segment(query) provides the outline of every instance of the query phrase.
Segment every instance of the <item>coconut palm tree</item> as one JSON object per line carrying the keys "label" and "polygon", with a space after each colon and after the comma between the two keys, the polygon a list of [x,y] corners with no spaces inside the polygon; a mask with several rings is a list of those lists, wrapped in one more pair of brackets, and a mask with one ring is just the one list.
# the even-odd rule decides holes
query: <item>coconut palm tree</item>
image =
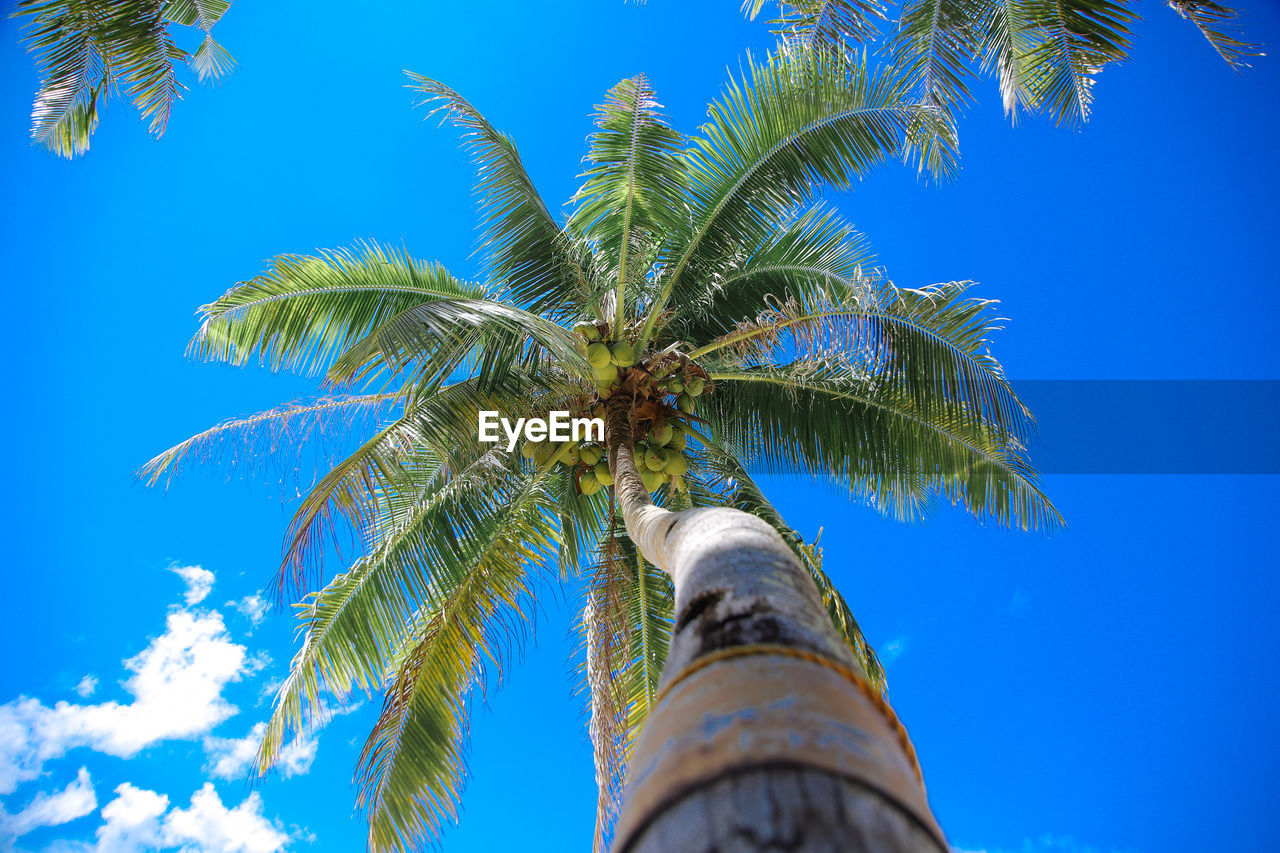
{"label": "coconut palm tree", "polygon": [[[511,140],[447,85],[412,75],[423,102],[458,126],[479,172],[486,279],[473,284],[397,250],[370,243],[311,256],[278,256],[266,271],[207,305],[190,351],[198,358],[243,365],[252,359],[322,377],[333,396],[223,423],[157,456],[143,471],[153,484],[193,461],[299,464],[296,454],[338,455],[301,501],[288,529],[278,588],[296,594],[304,639],[275,703],[259,756],[265,771],[291,736],[357,689],[384,694],[356,772],[372,850],[398,850],[431,840],[456,813],[470,705],[520,648],[538,593],[559,582],[582,589],[583,672],[600,794],[596,844],[631,850],[712,849],[749,818],[751,838],[803,831],[887,850],[946,849],[926,804],[910,742],[884,699],[882,672],[843,599],[821,567],[821,553],[783,520],[749,472],[801,470],[904,520],[941,501],[1018,528],[1052,529],[1060,518],[1038,487],[1023,446],[1032,420],[987,348],[995,319],[990,302],[969,297],[966,282],[901,289],[877,271],[865,240],[817,197],[823,187],[846,188],[881,163],[905,159],[930,174],[949,174],[957,158],[952,127],[940,109],[911,99],[911,82],[830,52],[791,45],[732,78],[696,133],[686,137],[667,123],[644,76],[621,81],[598,109],[582,184],[563,222],[541,200]],[[477,419],[488,410],[515,419],[559,411],[605,420],[604,440],[481,442]],[[359,552],[321,586],[331,539],[343,528],[355,532]],[[725,809],[769,794],[771,808]],[[698,727],[714,713],[727,724],[713,732]]]}
{"label": "coconut palm tree", "polygon": [[[157,138],[163,134],[173,108],[185,88],[178,75],[178,63],[188,63],[202,82],[219,79],[232,71],[236,63],[211,33],[231,4],[231,0],[19,0],[12,15],[29,19],[24,41],[34,55],[41,80],[32,110],[31,138],[59,156],[70,158],[86,153],[99,120],[99,105],[105,105],[113,93],[123,89]],[[174,36],[175,26],[199,30],[200,43],[192,53],[178,46]]]}
{"label": "coconut palm tree", "polygon": [[[1139,17],[1127,0],[905,0],[895,20],[889,20],[887,5],[876,0],[788,0],[780,3],[773,30],[785,38],[836,50],[880,42],[888,59],[912,77],[916,97],[952,112],[970,101],[968,85],[978,71],[996,76],[1007,116],[1016,119],[1020,113],[1043,113],[1063,125],[1080,126],[1090,118],[1095,78],[1107,64],[1127,59],[1132,27]],[[1169,8],[1195,26],[1224,61],[1237,71],[1247,68],[1252,57],[1261,55],[1259,45],[1246,41],[1240,33],[1240,11],[1211,0],[1166,0]],[[743,0],[742,10],[753,19],[769,4],[764,0]]]}

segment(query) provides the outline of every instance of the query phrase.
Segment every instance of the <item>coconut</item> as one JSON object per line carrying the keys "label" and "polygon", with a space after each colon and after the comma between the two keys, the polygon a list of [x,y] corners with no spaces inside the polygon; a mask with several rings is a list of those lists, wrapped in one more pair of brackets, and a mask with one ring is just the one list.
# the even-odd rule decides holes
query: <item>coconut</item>
{"label": "coconut", "polygon": [[670,442],[666,445],[669,450],[673,450],[680,451],[684,450],[687,444],[687,436],[683,430],[675,428]]}
{"label": "coconut", "polygon": [[635,364],[635,354],[634,350],[630,344],[624,341],[620,341],[612,345],[611,359],[618,367],[629,367]]}
{"label": "coconut", "polygon": [[665,446],[671,441],[674,431],[670,425],[665,423],[653,428],[650,432],[650,437],[652,441],[659,445]]}
{"label": "coconut", "polygon": [[595,324],[587,321],[583,321],[574,325],[573,330],[587,341],[592,342],[600,340],[600,332]]}
{"label": "coconut", "polygon": [[693,376],[685,384],[685,390],[690,396],[695,397],[700,396],[705,389],[705,379],[699,376]]}
{"label": "coconut", "polygon": [[693,413],[695,406],[694,398],[686,393],[679,395],[676,402],[678,409],[685,413]]}
{"label": "coconut", "polygon": [[599,445],[585,444],[580,447],[579,456],[580,460],[587,466],[594,466],[602,459],[604,451]]}
{"label": "coconut", "polygon": [[521,444],[520,452],[523,457],[531,460],[535,458],[537,446],[534,442],[526,441]]}
{"label": "coconut", "polygon": [[670,392],[674,394],[678,394],[684,391],[685,386],[679,376],[674,376],[667,382],[667,387]]}
{"label": "coconut", "polygon": [[644,458],[645,466],[652,471],[661,471],[665,467],[667,455],[665,451],[660,448],[653,447],[646,451]]}
{"label": "coconut", "polygon": [[683,475],[688,469],[688,464],[686,458],[680,453],[669,453],[663,470],[670,475]]}
{"label": "coconut", "polygon": [[579,488],[583,495],[588,496],[593,495],[601,489],[601,484],[592,472],[586,472],[581,475],[579,479]]}
{"label": "coconut", "polygon": [[607,362],[605,364],[597,366],[593,366],[593,372],[598,384],[608,384],[616,381],[618,377],[618,367],[611,363]]}
{"label": "coconut", "polygon": [[647,490],[651,492],[656,490],[666,481],[666,477],[662,473],[648,470],[644,470],[641,475],[642,482]]}
{"label": "coconut", "polygon": [[609,470],[606,462],[600,460],[594,467],[593,472],[596,479],[602,486],[613,486],[615,479]]}
{"label": "coconut", "polygon": [[609,363],[611,358],[611,353],[608,347],[602,343],[590,343],[586,349],[586,358],[593,368],[600,368]]}

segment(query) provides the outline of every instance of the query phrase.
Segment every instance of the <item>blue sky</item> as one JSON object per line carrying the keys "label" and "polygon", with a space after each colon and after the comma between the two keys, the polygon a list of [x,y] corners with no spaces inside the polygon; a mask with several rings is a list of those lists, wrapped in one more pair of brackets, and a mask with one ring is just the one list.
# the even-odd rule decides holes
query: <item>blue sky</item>
{"label": "blue sky", "polygon": [[[8,20],[0,40],[0,197],[9,331],[0,340],[10,371],[0,435],[11,485],[0,497],[6,546],[0,614],[0,850],[356,850],[364,838],[349,779],[373,706],[368,701],[295,746],[287,773],[248,787],[239,758],[293,652],[291,619],[254,606],[275,565],[292,492],[211,470],[160,494],[134,485],[131,472],[157,451],[216,421],[306,396],[315,386],[305,378],[191,363],[182,357],[197,306],[259,271],[269,256],[377,238],[472,274],[472,178],[454,135],[411,110],[401,68],[437,76],[459,89],[515,138],[545,197],[555,203],[573,193],[592,106],[617,79],[646,71],[677,127],[692,129],[746,47],[767,48],[765,27],[739,20],[735,3],[590,2],[469,9],[465,5],[237,3],[218,30],[242,67],[221,89],[192,89],[159,143],[119,104],[110,111],[87,159],[67,164],[26,145],[25,128],[35,79]],[[1070,525],[1053,539],[1001,531],[945,509],[921,525],[901,526],[795,477],[767,481],[789,521],[809,537],[822,527],[828,567],[888,662],[891,696],[921,755],[933,806],[957,849],[993,853],[1261,850],[1278,786],[1271,767],[1280,750],[1272,715],[1280,696],[1272,653],[1280,641],[1273,535],[1278,481],[1274,475],[1050,475],[1045,485]],[[1146,2],[1132,61],[1101,76],[1095,120],[1084,134],[1029,121],[1011,130],[988,86],[960,126],[965,168],[953,185],[923,185],[905,170],[884,169],[838,201],[901,285],[973,278],[1011,320],[996,350],[1015,379],[1278,379],[1276,338],[1280,77],[1273,57],[1237,77],[1163,4]],[[583,713],[573,690],[572,592],[547,597],[533,646],[474,718],[471,780],[460,825],[446,836],[448,851],[585,849],[589,842],[595,795]],[[1280,16],[1272,3],[1242,1],[1257,41],[1280,43]],[[1081,408],[1102,436],[1133,421]],[[1179,423],[1177,410],[1146,412],[1149,423]],[[1267,428],[1242,433],[1274,446]]]}

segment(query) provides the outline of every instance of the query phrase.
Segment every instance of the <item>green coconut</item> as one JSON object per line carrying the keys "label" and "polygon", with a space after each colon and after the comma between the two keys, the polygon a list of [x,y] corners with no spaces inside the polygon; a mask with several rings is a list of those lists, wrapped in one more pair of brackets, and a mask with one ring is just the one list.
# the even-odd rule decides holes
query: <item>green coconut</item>
{"label": "green coconut", "polygon": [[645,466],[652,471],[661,471],[665,467],[667,454],[662,448],[651,447],[644,455]]}
{"label": "green coconut", "polygon": [[590,471],[582,474],[579,478],[579,488],[583,495],[590,496],[598,492],[601,488],[601,484],[593,472]]}
{"label": "green coconut", "polygon": [[580,460],[587,466],[595,466],[603,457],[604,449],[598,445],[586,444],[581,446],[579,453]]}
{"label": "green coconut", "polygon": [[678,396],[676,403],[679,410],[685,413],[693,413],[695,406],[694,398],[686,393],[683,393]]}
{"label": "green coconut", "polygon": [[705,389],[706,380],[699,376],[693,376],[685,384],[685,390],[690,396],[695,397],[700,396]]}
{"label": "green coconut", "polygon": [[573,330],[586,340],[592,342],[600,340],[600,333],[595,323],[584,321],[574,325]]}
{"label": "green coconut", "polygon": [[635,354],[634,350],[630,344],[624,341],[620,341],[613,344],[611,355],[613,363],[620,367],[630,367],[635,364]]}
{"label": "green coconut", "polygon": [[685,385],[679,376],[674,376],[667,382],[667,387],[670,392],[674,394],[678,394],[684,392]]}
{"label": "green coconut", "polygon": [[668,445],[674,435],[674,431],[671,425],[663,423],[650,431],[650,437],[656,444],[664,446]]}
{"label": "green coconut", "polygon": [[521,455],[526,459],[534,460],[536,453],[537,446],[534,442],[526,441],[522,443],[520,450]]}
{"label": "green coconut", "polygon": [[651,492],[656,490],[665,482],[666,478],[661,472],[646,470],[641,473],[642,481],[646,489]]}
{"label": "green coconut", "polygon": [[606,462],[600,460],[594,467],[593,472],[596,479],[601,485],[610,486],[614,485],[615,479],[610,471]]}
{"label": "green coconut", "polygon": [[673,450],[680,451],[684,450],[687,444],[687,436],[685,432],[679,428],[675,428],[670,442],[666,445],[668,449]]}
{"label": "green coconut", "polygon": [[593,366],[593,373],[598,384],[609,384],[615,382],[618,377],[618,367],[611,363],[607,362],[605,364],[597,366]]}
{"label": "green coconut", "polygon": [[668,474],[677,476],[684,474],[688,469],[688,464],[686,458],[680,453],[669,453],[663,470]]}
{"label": "green coconut", "polygon": [[592,367],[597,369],[610,363],[611,357],[611,353],[609,347],[602,343],[590,343],[586,349],[586,356],[588,361]]}

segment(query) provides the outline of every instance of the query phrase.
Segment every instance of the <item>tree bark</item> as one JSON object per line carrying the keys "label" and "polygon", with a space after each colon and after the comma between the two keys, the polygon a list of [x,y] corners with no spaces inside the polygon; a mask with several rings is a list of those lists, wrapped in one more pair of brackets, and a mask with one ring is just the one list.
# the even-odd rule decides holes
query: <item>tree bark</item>
{"label": "tree bark", "polygon": [[631,754],[626,795],[615,830],[612,853],[766,851],[877,851],[881,853],[946,853],[946,842],[928,807],[911,745],[892,711],[867,684],[854,657],[835,631],[811,577],[776,531],[755,515],[728,508],[703,508],[673,512],[654,506],[634,464],[630,400],[619,395],[607,403],[606,439],[616,495],[628,533],[646,559],[671,575],[675,589],[675,627],[655,706]]}

